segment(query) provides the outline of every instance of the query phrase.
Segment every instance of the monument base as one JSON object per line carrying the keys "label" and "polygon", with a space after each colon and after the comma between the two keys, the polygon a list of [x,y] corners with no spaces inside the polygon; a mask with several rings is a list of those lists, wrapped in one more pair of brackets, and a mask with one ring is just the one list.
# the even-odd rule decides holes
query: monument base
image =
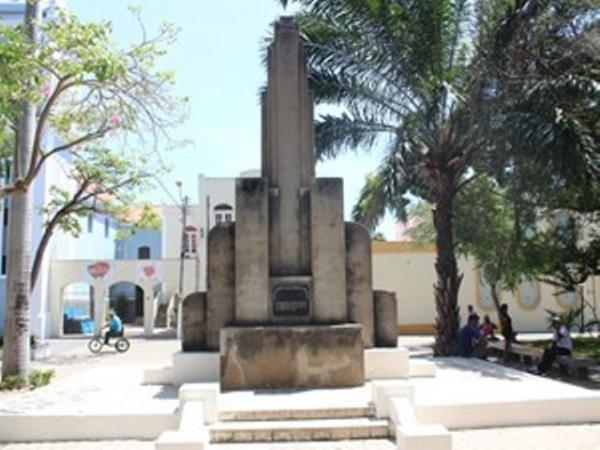
{"label": "monument base", "polygon": [[364,366],[362,336],[362,326],[357,324],[346,324],[327,326],[288,326],[223,328],[220,333],[221,369],[221,386],[222,390],[245,389],[300,388],[339,387],[357,386],[364,384]]}

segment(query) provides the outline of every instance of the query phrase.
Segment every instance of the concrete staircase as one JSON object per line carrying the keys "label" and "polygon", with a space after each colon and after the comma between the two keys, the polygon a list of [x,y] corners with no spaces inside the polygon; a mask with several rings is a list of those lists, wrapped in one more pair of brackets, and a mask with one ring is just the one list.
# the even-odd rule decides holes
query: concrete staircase
{"label": "concrete staircase", "polygon": [[363,406],[305,409],[270,409],[235,411],[224,411],[219,413],[219,422],[209,427],[210,439],[211,443],[268,442],[313,441],[335,441],[357,439],[363,440],[374,439],[385,439],[390,437],[390,429],[388,421],[376,419],[374,408],[368,404]]}

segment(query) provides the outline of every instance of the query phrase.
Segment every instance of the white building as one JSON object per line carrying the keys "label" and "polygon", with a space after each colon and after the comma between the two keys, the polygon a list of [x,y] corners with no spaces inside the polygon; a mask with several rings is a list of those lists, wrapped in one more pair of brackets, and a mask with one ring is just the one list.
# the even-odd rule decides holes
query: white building
{"label": "white building", "polygon": [[[79,221],[83,233],[76,239],[58,229],[54,233],[44,255],[39,276],[31,298],[31,333],[42,338],[49,335],[50,325],[48,320],[50,307],[49,303],[50,261],[56,259],[71,259],[112,258],[114,254],[114,242],[117,223],[113,219],[99,214],[94,214]],[[40,210],[51,200],[51,187],[59,187],[68,191],[75,191],[76,185],[70,174],[71,166],[68,155],[58,153],[45,162],[33,185],[34,216],[32,223],[32,238],[34,255],[43,234],[46,218]],[[0,336],[3,332],[4,322],[7,265],[11,263],[7,258],[9,203],[6,198],[0,205],[3,219],[0,228]],[[16,25],[23,22],[25,6],[25,0],[0,1],[0,24]],[[51,19],[55,17],[57,7],[64,7],[64,2],[57,0],[47,0],[42,2],[44,19]],[[52,132],[46,132],[45,145],[50,148],[59,144]],[[75,296],[80,295],[74,287],[67,295]]]}
{"label": "white building", "polygon": [[[182,245],[183,210],[182,205],[164,205],[160,207],[160,213],[162,225],[162,257],[166,259],[180,258],[183,249],[185,260],[193,260],[195,264],[187,264],[183,276],[185,285],[191,277],[194,281],[195,290],[206,291],[207,238],[209,230],[220,222],[230,222],[235,221],[235,177],[208,177],[201,174],[198,178],[197,202],[187,205],[186,212],[185,241]],[[250,177],[259,176],[259,171],[251,170],[242,173],[239,177]]]}

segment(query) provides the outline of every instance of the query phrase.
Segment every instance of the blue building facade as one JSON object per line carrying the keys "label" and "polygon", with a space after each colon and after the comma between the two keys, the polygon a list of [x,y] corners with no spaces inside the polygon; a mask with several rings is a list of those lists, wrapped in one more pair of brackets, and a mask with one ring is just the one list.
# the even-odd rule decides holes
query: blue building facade
{"label": "blue building facade", "polygon": [[131,236],[127,239],[117,239],[115,242],[115,253],[114,258],[120,260],[152,259],[156,260],[162,258],[162,235],[160,230],[148,229],[134,229]]}

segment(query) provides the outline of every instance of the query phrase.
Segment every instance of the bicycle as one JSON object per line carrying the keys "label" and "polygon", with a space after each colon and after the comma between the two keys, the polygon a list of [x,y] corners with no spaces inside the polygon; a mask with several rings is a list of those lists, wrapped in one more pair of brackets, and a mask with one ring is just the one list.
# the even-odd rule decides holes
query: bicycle
{"label": "bicycle", "polygon": [[130,342],[123,336],[116,337],[114,344],[105,344],[103,337],[99,336],[94,336],[88,343],[88,348],[93,354],[99,353],[104,346],[114,347],[118,353],[123,353],[127,352],[130,346]]}

